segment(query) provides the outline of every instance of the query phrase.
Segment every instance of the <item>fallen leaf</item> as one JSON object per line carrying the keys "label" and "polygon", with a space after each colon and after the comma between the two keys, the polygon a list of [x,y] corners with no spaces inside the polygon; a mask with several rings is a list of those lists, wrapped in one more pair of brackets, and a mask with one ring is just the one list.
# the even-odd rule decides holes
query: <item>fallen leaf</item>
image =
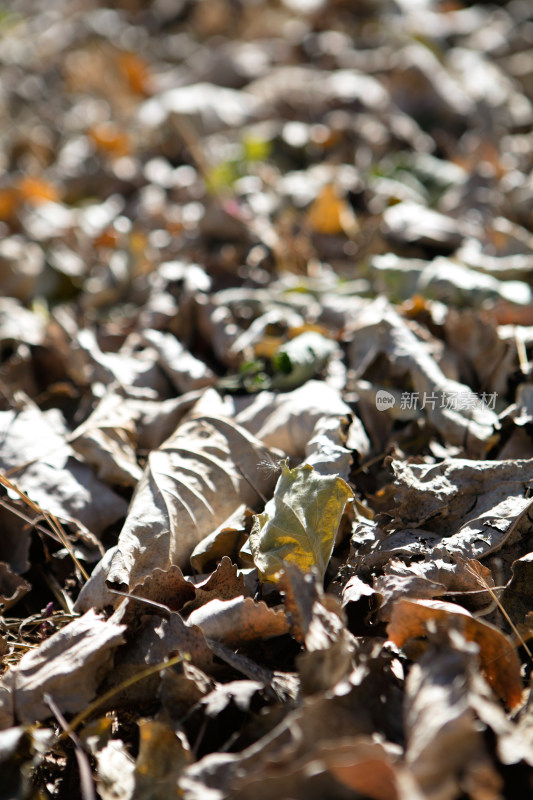
{"label": "fallen leaf", "polygon": [[475,678],[475,650],[455,631],[450,631],[451,647],[433,644],[425,655],[411,667],[406,683],[405,711],[407,740],[406,762],[423,795],[431,800],[445,800],[458,797],[464,786],[469,786],[473,796],[501,797],[503,782],[485,748],[480,725],[470,704],[469,690]]}
{"label": "fallen leaf", "polygon": [[352,490],[340,476],[322,476],[309,465],[303,465],[291,470],[285,462],[272,499],[266,506],[264,512],[256,517],[250,536],[250,545],[255,563],[264,579],[275,581],[285,562],[296,563],[304,572],[315,568],[322,579],[332,553],[339,524],[347,502],[353,497]]}
{"label": "fallen leaf", "polygon": [[529,553],[514,561],[512,565],[512,574],[511,578],[505,587],[504,591],[500,598],[501,603],[513,622],[516,624],[524,622],[526,615],[532,610],[531,605],[531,601],[533,589],[533,553]]}
{"label": "fallen leaf", "polygon": [[337,349],[336,343],[316,332],[310,331],[299,335],[277,348],[273,357],[272,362],[275,372],[272,382],[273,389],[291,389],[299,386],[322,371],[330,358],[334,355]]}
{"label": "fallen leaf", "polygon": [[[495,431],[499,426],[497,416],[469,387],[447,376],[435,359],[427,342],[418,338],[411,328],[383,298],[378,298],[361,313],[353,325],[354,333],[349,353],[349,360],[357,378],[362,378],[379,357],[385,357],[393,384],[409,375],[411,381],[409,394],[415,409],[418,404],[431,425],[435,427],[446,441],[471,450],[473,455],[483,455],[494,440]],[[453,405],[453,398],[459,398],[462,403],[457,402]],[[380,379],[383,379],[383,367],[380,367]]]}
{"label": "fallen leaf", "polygon": [[168,377],[178,392],[183,393],[206,387],[215,383],[216,377],[212,370],[207,367],[205,363],[191,354],[175,336],[169,333],[153,330],[144,330],[143,339],[157,351],[157,361],[163,371]]}
{"label": "fallen leaf", "polygon": [[506,636],[494,626],[472,616],[463,607],[439,601],[399,599],[391,610],[391,619],[387,627],[387,635],[398,647],[402,647],[409,639],[425,636],[427,623],[431,621],[442,623],[449,630],[457,628],[468,641],[475,642],[479,648],[479,662],[486,679],[497,695],[501,697],[509,707],[516,707],[522,700],[523,691],[520,670],[520,663],[514,647]]}
{"label": "fallen leaf", "polygon": [[75,429],[69,438],[69,442],[77,453],[90,465],[94,468],[99,478],[111,485],[124,485],[135,486],[142,475],[142,470],[137,461],[135,449],[136,443],[136,428],[130,409],[124,402],[124,398],[110,390],[102,399],[96,408],[82,424]]}
{"label": "fallen leaf", "polygon": [[307,212],[307,222],[313,232],[320,234],[333,235],[353,231],[356,224],[354,214],[347,200],[341,196],[335,186],[328,184],[323,187]]}
{"label": "fallen leaf", "polygon": [[318,755],[331,774],[342,784],[356,792],[374,800],[408,800],[422,800],[422,796],[413,780],[400,765],[398,755],[390,752],[394,749],[389,743],[388,747],[367,737],[362,736],[351,739],[341,739],[333,746],[323,746]]}
{"label": "fallen leaf", "polygon": [[4,612],[14,605],[31,590],[31,585],[20,576],[15,574],[6,563],[0,561],[0,611]]}
{"label": "fallen leaf", "polygon": [[303,458],[307,455],[310,444],[326,429],[327,435],[331,440],[332,446],[341,438],[343,428],[350,424],[349,433],[351,440],[350,446],[361,455],[367,454],[370,444],[360,420],[352,414],[352,409],[342,399],[339,393],[324,381],[310,380],[297,389],[283,393],[263,392],[251,397],[235,399],[236,421],[270,447],[279,448],[291,457]]}
{"label": "fallen leaf", "polygon": [[201,704],[204,709],[207,716],[215,718],[231,704],[234,703],[240,711],[249,711],[254,696],[263,691],[264,687],[262,683],[258,681],[248,680],[237,680],[224,684],[217,685],[213,691],[206,695],[201,699]]}
{"label": "fallen leaf", "polygon": [[43,414],[37,406],[25,398],[21,410],[0,412],[0,427],[2,439],[2,451],[0,455],[0,468],[4,473],[11,472],[14,483],[44,510],[65,521],[84,526],[96,535],[100,534],[108,525],[124,516],[127,508],[125,501],[99,480],[88,466],[75,457],[73,449],[68,443],[61,416]]}
{"label": "fallen leaf", "polygon": [[139,728],[139,752],[135,764],[135,786],[134,797],[138,800],[166,800],[176,792],[176,782],[182,770],[191,760],[191,755],[170,725],[151,719],[141,719],[138,724]]}
{"label": "fallen leaf", "polygon": [[[109,727],[104,724],[110,722],[109,718],[89,724],[84,732],[83,739],[84,743],[96,762],[96,777],[98,791],[103,800],[132,800],[134,788],[134,760],[121,739],[110,737]],[[107,735],[102,735],[102,731],[95,732],[95,728],[99,723]]]}
{"label": "fallen leaf", "polygon": [[45,641],[40,646],[25,653],[19,663],[11,668],[2,679],[2,686],[8,690],[8,695],[2,697],[2,720],[8,711],[7,702],[12,704],[12,718],[26,724],[45,719],[52,714],[43,699],[45,694],[50,694],[63,712],[76,712],[85,708],[94,697],[97,687],[112,663],[113,652],[124,640],[125,626],[112,621],[106,621],[93,611],[88,611],[84,616],[74,620]]}
{"label": "fallen leaf", "polygon": [[256,602],[250,597],[246,598],[241,596],[228,600],[213,599],[192,611],[187,620],[188,624],[198,626],[208,639],[213,639],[235,645],[249,641],[279,636],[287,632],[288,627],[284,611],[271,609],[263,602]]}
{"label": "fallen leaf", "polygon": [[242,504],[232,515],[196,545],[190,557],[190,563],[195,570],[200,573],[206,572],[210,566],[217,564],[220,560],[225,561],[227,557],[237,560],[240,549],[245,543],[248,537],[253,515],[252,511]]}
{"label": "fallen leaf", "polygon": [[191,610],[213,599],[224,600],[229,600],[247,594],[244,577],[242,573],[236,565],[232,563],[231,559],[227,556],[223,556],[220,560],[215,570],[207,577],[203,580],[194,583],[195,593],[195,599],[187,605],[187,611]]}
{"label": "fallen leaf", "polygon": [[[160,448],[149,455],[147,466],[133,498],[127,518],[114,553],[106,560],[107,582],[113,586],[131,588],[157,568],[167,569],[174,564],[185,569],[195,545],[229,516],[243,501],[250,504],[257,503],[258,493],[268,492],[275,478],[258,470],[258,463],[270,457],[270,451],[241,428],[222,418],[198,417],[180,424],[175,432]],[[91,592],[91,579],[84,589],[84,593]]]}
{"label": "fallen leaf", "polygon": [[[174,565],[166,570],[157,568],[140,583],[133,588],[131,594],[168,607],[170,611],[178,611],[189,601],[195,597],[195,587],[186,579],[178,566]],[[127,610],[124,617],[124,621],[128,621],[133,615],[141,615],[150,612],[150,606],[141,602],[137,602],[130,597],[127,604]]]}
{"label": "fallen leaf", "polygon": [[527,496],[531,460],[503,461],[477,461],[455,458],[444,460],[437,464],[412,464],[395,461],[391,464],[396,476],[394,497],[393,518],[386,526],[386,530],[398,530],[402,528],[423,528],[436,533],[446,550],[466,558],[478,558],[499,550],[503,545],[520,539],[522,532],[529,529],[532,502]]}

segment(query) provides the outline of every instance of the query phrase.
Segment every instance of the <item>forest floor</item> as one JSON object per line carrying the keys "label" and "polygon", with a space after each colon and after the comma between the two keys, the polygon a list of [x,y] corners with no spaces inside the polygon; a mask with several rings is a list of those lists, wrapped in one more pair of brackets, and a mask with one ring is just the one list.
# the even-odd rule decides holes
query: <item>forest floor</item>
{"label": "forest floor", "polygon": [[13,0],[0,5],[0,652],[0,796],[15,800],[271,800],[495,800],[533,796],[533,710],[528,702],[533,632],[533,7],[525,0],[494,4],[430,0],[118,0]]}

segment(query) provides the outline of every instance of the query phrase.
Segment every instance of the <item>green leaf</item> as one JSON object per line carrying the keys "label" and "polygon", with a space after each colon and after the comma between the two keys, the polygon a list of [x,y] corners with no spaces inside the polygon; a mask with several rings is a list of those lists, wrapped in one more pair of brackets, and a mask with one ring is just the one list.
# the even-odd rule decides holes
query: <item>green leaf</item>
{"label": "green leaf", "polygon": [[282,474],[279,479],[272,499],[267,504],[262,514],[256,515],[249,542],[255,564],[264,579],[274,581],[285,563],[294,563],[305,572],[315,568],[323,579],[332,552],[339,524],[347,502],[353,497],[353,492],[345,481],[337,475],[323,476],[306,463],[291,470],[286,461],[282,465]]}
{"label": "green leaf", "polygon": [[335,342],[314,331],[306,331],[278,348],[272,360],[273,367],[277,372],[272,381],[273,389],[289,389],[298,387],[311,378],[324,368],[331,356],[336,352],[337,346]]}

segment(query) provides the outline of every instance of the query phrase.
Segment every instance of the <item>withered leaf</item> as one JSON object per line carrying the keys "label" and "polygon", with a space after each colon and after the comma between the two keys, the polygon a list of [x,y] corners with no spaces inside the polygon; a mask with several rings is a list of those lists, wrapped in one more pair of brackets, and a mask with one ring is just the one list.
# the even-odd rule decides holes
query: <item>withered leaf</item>
{"label": "withered leaf", "polygon": [[31,587],[29,583],[20,576],[15,574],[7,564],[0,562],[0,611],[4,612],[15,604],[30,591]]}
{"label": "withered leaf", "polygon": [[475,649],[456,631],[451,631],[449,636],[436,637],[427,653],[411,668],[406,683],[405,711],[407,740],[406,762],[424,797],[434,800],[457,797],[463,785],[469,785],[474,795],[485,790],[489,797],[498,797],[503,784],[484,746],[482,731],[471,703],[471,695],[476,694],[476,680],[482,680],[476,670]]}
{"label": "withered leaf", "polygon": [[18,410],[0,411],[0,431],[2,439],[2,450],[0,454],[0,469],[11,474],[14,483],[45,511],[53,514],[62,520],[80,523],[96,535],[100,534],[108,525],[124,516],[127,507],[125,501],[95,476],[89,466],[78,459],[68,442],[61,415],[53,412],[45,414],[27,398],[23,398],[23,406]]}
{"label": "withered leaf", "polygon": [[135,486],[142,475],[142,470],[137,461],[135,452],[136,440],[136,428],[131,409],[124,402],[124,398],[110,390],[102,399],[94,411],[70,436],[69,440],[75,450],[89,464],[94,467],[100,479],[110,484]]}
{"label": "withered leaf", "polygon": [[437,534],[446,550],[466,558],[477,558],[496,551],[512,539],[519,540],[522,530],[528,530],[533,503],[526,495],[530,480],[531,460],[505,461],[477,461],[455,458],[444,460],[437,464],[415,464],[393,461],[392,465],[396,478],[393,508],[388,512],[392,517],[386,528],[393,529],[422,527]]}
{"label": "withered leaf", "polygon": [[240,596],[244,596],[248,594],[245,584],[244,577],[235,564],[233,564],[228,556],[223,556],[220,562],[214,572],[206,578],[194,584],[195,596],[187,605],[184,613],[188,613],[198,607],[214,599],[223,600],[229,600]]}
{"label": "withered leaf", "polygon": [[[195,545],[229,516],[243,501],[250,504],[257,503],[258,493],[268,493],[275,477],[258,469],[259,462],[270,455],[268,449],[241,428],[222,418],[199,417],[181,423],[175,432],[160,448],[149,455],[147,466],[133,498],[126,521],[107,571],[108,584],[131,587],[157,568],[167,569],[173,564],[185,569]],[[84,591],[89,592],[92,585],[90,580]]]}
{"label": "withered leaf", "polygon": [[[12,706],[12,718],[28,724],[49,717],[51,713],[43,698],[45,694],[50,694],[62,711],[77,712],[84,708],[93,698],[98,685],[111,665],[113,652],[123,641],[125,626],[112,621],[106,621],[93,611],[88,611],[84,616],[72,621],[35,649],[26,652],[18,664],[11,669],[2,680],[3,686],[8,689]],[[2,696],[2,712],[6,712],[7,697]]]}
{"label": "withered leaf", "polygon": [[192,759],[191,755],[170,725],[163,722],[151,719],[140,719],[139,724],[139,752],[135,765],[135,788],[134,797],[138,800],[166,800],[175,793],[177,779],[182,770]]}
{"label": "withered leaf", "polygon": [[252,512],[243,503],[235,512],[212,532],[198,543],[191,554],[190,561],[193,568],[200,573],[208,571],[208,567],[220,559],[224,560],[228,557],[236,559],[241,548],[245,543],[251,526]]}
{"label": "withered leaf", "polygon": [[217,599],[211,600],[193,611],[188,618],[188,624],[198,626],[203,632],[206,637],[237,645],[242,642],[282,635],[289,630],[284,611],[271,609],[263,602],[256,602],[251,598],[246,598],[241,596],[227,601]]}
{"label": "withered leaf", "polygon": [[[378,298],[360,314],[355,324],[354,336],[350,348],[350,360],[357,377],[364,377],[366,371],[378,357],[383,356],[388,362],[390,375],[395,381],[409,374],[411,385],[421,402],[426,398],[423,412],[434,427],[452,444],[469,447],[474,455],[483,455],[493,440],[498,424],[496,413],[486,406],[479,403],[479,399],[469,387],[447,376],[435,359],[427,343],[421,340],[392,306],[382,298]],[[466,399],[462,406],[450,404],[447,399],[459,396]]]}
{"label": "withered leaf", "polygon": [[413,600],[401,599],[396,602],[391,611],[391,618],[387,628],[388,636],[398,647],[402,647],[409,639],[425,636],[427,622],[433,621],[441,623],[448,629],[457,628],[467,640],[478,644],[480,666],[488,682],[496,693],[512,708],[522,701],[523,690],[520,671],[520,662],[513,646],[507,637],[493,625],[474,617],[461,607],[450,603],[430,600]]}

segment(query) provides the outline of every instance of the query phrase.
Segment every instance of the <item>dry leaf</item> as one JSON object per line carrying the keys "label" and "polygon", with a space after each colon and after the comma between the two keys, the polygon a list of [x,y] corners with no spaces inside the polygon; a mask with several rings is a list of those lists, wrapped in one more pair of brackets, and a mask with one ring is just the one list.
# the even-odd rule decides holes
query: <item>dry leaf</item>
{"label": "dry leaf", "polygon": [[531,460],[505,461],[477,461],[456,458],[444,460],[437,464],[411,464],[393,460],[392,465],[396,478],[393,513],[393,520],[387,525],[387,529],[414,528],[420,527],[436,533],[446,550],[466,558],[478,558],[500,549],[504,543],[519,540],[522,533],[529,529],[532,501],[527,497]]}
{"label": "dry leaf", "polygon": [[108,525],[125,515],[126,502],[95,477],[89,467],[76,458],[62,427],[62,417],[52,414],[43,414],[38,407],[25,398],[21,410],[0,412],[0,430],[2,438],[2,450],[0,456],[0,469],[5,473],[11,471],[13,482],[44,510],[66,521],[81,524],[98,536]]}
{"label": "dry leaf", "polygon": [[220,560],[224,561],[228,557],[237,560],[239,552],[247,540],[252,522],[253,512],[243,504],[214,531],[199,542],[194,549],[190,559],[193,569],[200,573],[205,572]]}
{"label": "dry leaf", "polygon": [[[229,516],[243,501],[250,504],[257,503],[258,493],[268,493],[275,477],[258,469],[259,462],[270,457],[270,451],[241,428],[222,418],[198,417],[180,424],[174,434],[157,450],[150,454],[144,475],[135,492],[126,521],[110,563],[106,560],[107,579],[110,584],[130,588],[157,568],[167,569],[173,564],[185,568],[195,545]],[[84,589],[84,594],[92,591],[90,580]],[[83,592],[78,602],[85,602]]]}
{"label": "dry leaf", "polygon": [[139,752],[135,765],[135,786],[134,797],[138,800],[166,800],[176,794],[176,781],[182,770],[191,760],[191,754],[184,746],[182,741],[170,726],[162,722],[150,719],[141,719],[139,723]]}
{"label": "dry leaf", "polygon": [[347,200],[340,196],[335,186],[328,184],[323,188],[310,207],[307,214],[307,221],[312,231],[319,234],[328,234],[333,235],[353,231],[356,225],[355,216]]}
{"label": "dry leaf", "polygon": [[69,437],[69,441],[76,452],[90,465],[94,467],[99,478],[109,484],[136,486],[142,475],[142,470],[137,461],[135,452],[136,440],[136,426],[130,409],[124,402],[124,398],[110,390],[102,399],[94,411]]}
{"label": "dry leaf", "polygon": [[398,647],[402,647],[409,639],[425,636],[428,622],[434,621],[445,625],[448,630],[458,629],[467,641],[475,642],[479,648],[479,659],[480,667],[493,690],[512,708],[522,701],[523,690],[520,671],[520,662],[513,646],[507,637],[493,625],[473,617],[463,608],[454,604],[428,600],[411,600],[401,599],[396,602],[391,611],[391,619],[387,627],[388,636]]}
{"label": "dry leaf", "polygon": [[0,612],[4,612],[13,606],[30,591],[31,585],[21,577],[13,572],[7,564],[0,562]]}
{"label": "dry leaf", "polygon": [[237,566],[231,560],[228,556],[223,556],[217,566],[213,573],[203,580],[194,583],[195,593],[195,599],[187,604],[187,612],[213,599],[228,600],[248,594],[245,584],[244,576]]}
{"label": "dry leaf", "polygon": [[444,646],[434,645],[410,670],[406,684],[406,728],[407,738],[406,761],[425,798],[432,800],[452,800],[460,795],[463,787],[469,786],[473,796],[499,798],[503,783],[486,750],[480,725],[470,704],[470,690],[475,678],[475,652],[456,631],[450,631],[450,639]]}
{"label": "dry leaf", "polygon": [[342,739],[333,746],[323,746],[318,755],[331,774],[342,784],[372,800],[422,800],[422,795],[412,778],[399,763],[399,753],[395,753],[392,744],[387,746],[368,737],[361,736],[350,739]]}
{"label": "dry leaf", "polygon": [[207,638],[216,640],[235,645],[258,639],[264,639],[285,634],[288,630],[288,624],[283,610],[276,610],[268,608],[264,602],[256,602],[251,598],[246,598],[241,596],[228,600],[213,599],[192,611],[187,620],[188,624],[198,626]]}
{"label": "dry leaf", "polygon": [[[302,458],[307,455],[309,444],[315,437],[322,425],[328,423],[328,428],[333,442],[337,441],[342,430],[353,416],[351,408],[342,400],[340,393],[323,381],[310,380],[300,387],[290,392],[278,394],[264,391],[254,396],[235,399],[236,421],[270,447],[279,448],[291,457]],[[367,454],[370,444],[360,421],[355,416],[350,431],[351,437],[355,442],[351,445],[361,455]],[[334,434],[329,423],[334,427]]]}
{"label": "dry leaf", "polygon": [[277,348],[273,357],[273,365],[275,372],[270,385],[275,389],[292,389],[301,385],[324,370],[328,362],[337,351],[336,343],[319,333],[312,331],[308,331],[300,334]]}
{"label": "dry leaf", "polygon": [[[359,315],[354,326],[354,336],[350,348],[350,363],[358,378],[364,377],[366,372],[381,355],[389,362],[389,371],[394,384],[409,375],[411,380],[409,395],[415,395],[420,406],[424,402],[423,412],[430,424],[436,428],[446,441],[461,447],[468,447],[474,455],[482,455],[494,440],[494,433],[498,426],[496,413],[481,402],[468,386],[446,376],[431,353],[427,343],[420,340],[411,328],[383,298],[378,298]],[[461,397],[462,406],[457,401],[455,409],[448,399]],[[384,370],[381,366],[380,375],[382,380]]]}
{"label": "dry leaf", "polygon": [[215,384],[216,376],[206,364],[192,355],[175,336],[170,333],[165,333],[154,330],[144,330],[143,339],[157,351],[157,361],[163,371],[168,377],[177,391],[181,394]]}
{"label": "dry leaf", "polygon": [[[84,709],[93,698],[99,684],[112,664],[113,651],[124,641],[123,634],[125,626],[112,621],[106,621],[93,611],[89,611],[82,617],[72,621],[36,648],[26,652],[18,664],[10,669],[2,679],[2,684],[8,691],[8,696],[2,696],[1,720],[8,719],[3,715],[11,713],[11,718],[28,724],[51,716],[51,711],[42,698],[46,694],[50,694],[63,712],[76,712]],[[9,701],[12,705],[10,712],[7,707]]]}

